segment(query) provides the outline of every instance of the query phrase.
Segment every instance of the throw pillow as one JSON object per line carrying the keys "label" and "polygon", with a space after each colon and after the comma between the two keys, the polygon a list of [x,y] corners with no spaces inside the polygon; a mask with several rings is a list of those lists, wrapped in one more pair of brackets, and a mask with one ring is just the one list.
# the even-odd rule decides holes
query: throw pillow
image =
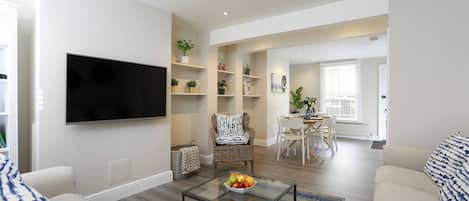
{"label": "throw pillow", "polygon": [[463,165],[468,160],[469,148],[469,138],[461,135],[463,134],[459,132],[449,137],[441,144],[440,144],[428,159],[426,164],[424,168],[424,172],[438,185],[441,187],[450,179],[455,175],[457,169]]}
{"label": "throw pillow", "polygon": [[466,163],[456,171],[456,172],[455,176],[451,179],[447,181],[445,185],[441,188],[440,193],[440,200],[443,201],[469,201],[469,164],[467,161]]}
{"label": "throw pillow", "polygon": [[233,114],[216,114],[217,132],[217,143],[224,144],[238,144],[238,139],[241,139],[245,137],[245,135],[243,127],[243,120],[244,114],[242,113],[237,113]]}
{"label": "throw pillow", "polygon": [[21,181],[12,178],[7,176],[8,175],[0,175],[0,200],[17,201],[27,200],[30,201],[47,201],[47,198],[42,195],[39,193],[34,189],[28,185]]}
{"label": "throw pillow", "polygon": [[18,170],[18,169],[10,160],[6,159],[6,158],[4,155],[0,154],[0,175],[5,175],[13,179],[15,179],[19,181],[22,181],[22,179]]}

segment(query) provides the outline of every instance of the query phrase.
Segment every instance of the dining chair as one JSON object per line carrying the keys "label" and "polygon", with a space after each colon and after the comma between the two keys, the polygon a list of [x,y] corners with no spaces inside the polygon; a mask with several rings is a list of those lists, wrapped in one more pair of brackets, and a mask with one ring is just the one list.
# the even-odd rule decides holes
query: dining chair
{"label": "dining chair", "polygon": [[310,137],[315,137],[319,139],[314,141],[315,142],[317,148],[319,146],[321,142],[325,142],[331,151],[333,156],[338,149],[337,147],[336,132],[336,121],[335,117],[331,116],[329,116],[323,115],[325,116],[321,116],[322,120],[320,127],[317,128],[309,131],[307,134]]}
{"label": "dining chair", "polygon": [[[302,157],[302,164],[305,165],[305,156],[309,151],[309,146],[306,146],[308,143],[304,130],[305,127],[302,118],[279,118],[279,130],[277,136],[278,136],[277,141],[278,139],[277,150],[277,160],[279,160],[281,151],[282,145],[286,145],[287,150],[287,154],[288,154],[290,146],[294,145],[299,142],[301,143]],[[283,130],[289,130],[289,132],[282,133]],[[283,143],[279,142],[282,141]]]}

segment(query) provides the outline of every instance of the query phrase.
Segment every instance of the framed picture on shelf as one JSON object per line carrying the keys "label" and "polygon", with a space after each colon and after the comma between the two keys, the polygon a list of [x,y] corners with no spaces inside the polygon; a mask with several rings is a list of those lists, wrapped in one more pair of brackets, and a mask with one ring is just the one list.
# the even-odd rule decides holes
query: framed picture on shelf
{"label": "framed picture on shelf", "polygon": [[274,73],[272,73],[271,76],[271,91],[277,93],[286,93],[287,89],[287,79],[286,75],[282,75]]}
{"label": "framed picture on shelf", "polygon": [[253,95],[254,93],[254,89],[252,85],[252,79],[250,78],[243,78],[243,95]]}

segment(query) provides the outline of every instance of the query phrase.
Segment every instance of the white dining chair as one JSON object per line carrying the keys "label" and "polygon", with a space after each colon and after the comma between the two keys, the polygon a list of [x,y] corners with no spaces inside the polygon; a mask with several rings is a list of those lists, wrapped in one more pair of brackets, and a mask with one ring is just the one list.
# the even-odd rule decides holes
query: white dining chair
{"label": "white dining chair", "polygon": [[325,115],[321,117],[323,119],[320,126],[316,129],[312,130],[311,131],[307,133],[309,137],[313,137],[312,138],[316,137],[318,139],[314,141],[316,147],[320,147],[319,146],[321,142],[325,142],[331,151],[333,156],[337,150],[338,150],[336,136],[336,121],[335,117],[331,116],[325,116]]}
{"label": "white dining chair", "polygon": [[[286,145],[287,151],[287,155],[289,151],[289,147],[293,144],[290,144],[294,142],[296,143],[300,142],[302,151],[302,164],[305,165],[305,156],[309,151],[309,146],[306,146],[308,143],[304,130],[305,126],[302,118],[279,118],[279,131],[277,135],[278,136],[277,141],[278,141],[277,148],[277,160],[281,159],[280,158],[280,154],[282,147],[282,145]],[[290,132],[281,133],[281,130],[289,130]]]}

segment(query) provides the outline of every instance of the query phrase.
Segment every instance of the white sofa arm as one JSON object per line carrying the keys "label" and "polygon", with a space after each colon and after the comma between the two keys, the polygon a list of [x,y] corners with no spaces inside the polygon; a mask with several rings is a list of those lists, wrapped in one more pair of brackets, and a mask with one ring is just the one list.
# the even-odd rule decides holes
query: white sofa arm
{"label": "white sofa arm", "polygon": [[71,167],[54,167],[51,168],[35,171],[28,173],[22,174],[22,178],[24,179],[25,183],[33,187],[39,192],[45,196],[49,198],[55,197],[55,196],[68,193],[75,193],[76,189],[75,188],[75,182],[73,174],[73,171]]}
{"label": "white sofa arm", "polygon": [[423,171],[424,166],[428,158],[432,152],[429,150],[420,149],[416,148],[400,146],[386,145],[383,152],[384,161],[384,165],[388,165],[401,167],[419,171]]}

